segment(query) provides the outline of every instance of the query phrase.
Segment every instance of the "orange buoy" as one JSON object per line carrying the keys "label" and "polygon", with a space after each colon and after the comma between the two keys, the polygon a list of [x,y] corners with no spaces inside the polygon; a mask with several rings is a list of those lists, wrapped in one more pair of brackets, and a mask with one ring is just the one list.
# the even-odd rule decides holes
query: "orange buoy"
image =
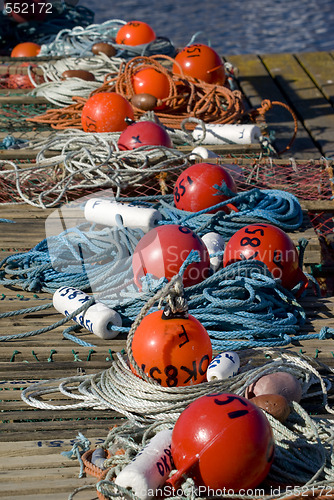
{"label": "orange buoy", "polygon": [[145,316],[136,330],[132,342],[132,350],[134,358],[137,363],[147,375],[155,380],[164,387],[170,387],[192,385],[198,384],[204,381],[206,376],[206,370],[212,358],[212,348],[210,338],[205,328],[192,314],[187,317],[165,317],[163,311],[160,310]]}
{"label": "orange buoy", "polygon": [[155,40],[156,36],[154,30],[147,23],[139,21],[130,21],[120,28],[116,36],[116,43],[126,45],[133,46],[145,44],[149,43]]}
{"label": "orange buoy", "polygon": [[184,75],[212,84],[224,85],[226,77],[222,60],[216,51],[207,45],[201,44],[193,44],[186,47],[176,55],[174,64],[173,65],[173,74],[182,74],[182,70]]}
{"label": "orange buoy", "polygon": [[126,119],[134,120],[134,116],[133,109],[130,103],[122,96],[114,92],[102,92],[94,95],[88,99],[83,108],[81,118],[82,127],[85,132],[115,132],[124,130],[128,125]]}
{"label": "orange buoy", "polygon": [[191,477],[204,495],[209,487],[215,491],[225,489],[226,494],[231,494],[256,487],[268,475],[274,456],[274,442],[272,430],[268,420],[262,410],[245,398],[231,393],[215,393],[200,397],[194,401],[182,412],[175,425],[172,435],[171,451],[175,465],[178,471],[167,481],[176,487],[183,474]]}
{"label": "orange buoy", "polygon": [[24,42],[15,46],[11,52],[11,57],[36,57],[39,53],[41,49],[41,46],[36,43],[32,42]]}
{"label": "orange buoy", "polygon": [[179,272],[180,268],[192,250],[198,251],[201,261],[189,264],[184,273],[183,278],[183,284],[186,287],[199,283],[208,277],[210,270],[210,259],[206,246],[199,236],[189,228],[181,225],[167,224],[152,229],[140,239],[134,251],[132,259],[132,265],[134,276],[134,280],[139,289],[141,289],[141,278],[147,274],[151,274],[156,278],[166,277],[169,280]]}
{"label": "orange buoy", "polygon": [[[198,163],[189,167],[181,173],[176,182],[174,188],[174,203],[177,209],[193,212],[197,212],[208,208],[229,199],[229,196],[217,190],[216,185],[220,187],[224,183],[229,190],[236,194],[237,190],[233,177],[221,166],[210,163]],[[214,213],[223,210],[229,213],[229,207],[236,211],[238,210],[230,204],[213,210],[208,213]]]}
{"label": "orange buoy", "polygon": [[[157,99],[163,99],[169,96],[170,91],[170,87],[168,77],[164,74],[153,68],[147,68],[140,70],[133,75],[132,80],[133,89],[135,94],[148,94],[153,96]],[[166,105],[162,104],[162,105],[154,107],[153,109],[157,110],[161,109]]]}

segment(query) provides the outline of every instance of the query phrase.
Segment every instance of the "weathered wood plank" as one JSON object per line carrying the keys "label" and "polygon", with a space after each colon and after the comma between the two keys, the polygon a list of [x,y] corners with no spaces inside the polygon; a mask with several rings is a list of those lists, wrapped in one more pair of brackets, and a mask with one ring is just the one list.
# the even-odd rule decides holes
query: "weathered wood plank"
{"label": "weathered wood plank", "polygon": [[334,129],[334,115],[333,108],[314,84],[311,78],[293,55],[289,54],[274,54],[261,56],[262,60],[266,66],[271,76],[282,90],[288,100],[293,106],[313,140],[319,147],[325,157],[331,157],[334,152],[334,142],[332,130]]}
{"label": "weathered wood plank", "polygon": [[296,54],[297,59],[327,99],[334,105],[334,58],[328,52],[304,52]]}
{"label": "weathered wood plank", "polygon": [[[247,97],[252,107],[256,108],[259,107],[264,99],[286,103],[286,99],[268,71],[262,61],[260,57],[252,55],[242,55],[240,56],[227,56],[227,60],[238,68],[240,85],[243,92]],[[294,124],[290,114],[281,107],[276,106],[264,116],[269,129],[275,131],[276,138],[274,144],[278,151],[284,149],[292,138],[294,129]],[[282,155],[284,157],[294,156],[296,158],[316,158],[320,155],[318,149],[299,121],[299,128],[297,137],[290,150]]]}

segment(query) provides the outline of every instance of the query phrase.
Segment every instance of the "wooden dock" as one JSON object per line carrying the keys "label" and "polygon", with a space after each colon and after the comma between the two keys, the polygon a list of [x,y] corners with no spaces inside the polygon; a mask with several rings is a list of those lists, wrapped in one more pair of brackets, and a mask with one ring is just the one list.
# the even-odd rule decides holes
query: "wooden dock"
{"label": "wooden dock", "polygon": [[[98,372],[109,367],[111,355],[125,348],[126,335],[122,334],[112,341],[104,341],[83,330],[77,335],[82,339],[95,344],[94,350],[74,344],[62,337],[63,328],[59,327],[49,332],[23,340],[3,342],[0,351],[1,450],[0,455],[0,499],[20,500],[23,496],[26,500],[64,500],[78,487],[96,483],[96,479],[90,476],[78,480],[79,464],[63,456],[60,452],[70,450],[79,431],[91,441],[91,447],[103,442],[110,428],[122,420],[117,412],[98,410],[65,410],[58,414],[50,410],[38,410],[28,406],[20,399],[21,390],[37,381]],[[250,107],[258,107],[264,99],[287,103],[297,115],[299,127],[297,137],[291,149],[282,155],[282,160],[296,159],[303,163],[313,159],[318,164],[323,156],[331,163],[334,152],[334,53],[323,52],[317,53],[225,56],[239,71],[239,83]],[[0,258],[30,249],[45,238],[45,220],[52,210],[44,210],[24,205],[0,205],[1,218],[14,220],[17,224],[3,224],[0,240]],[[309,240],[304,259],[305,270],[309,271],[323,259],[322,249],[316,232],[310,221],[310,212],[334,213],[334,202],[328,199],[301,201],[304,211],[304,225],[290,235],[296,244],[301,237]],[[318,333],[323,326],[334,328],[334,296],[328,294],[318,299],[311,291],[300,300],[307,314],[307,323],[301,328],[304,333]],[[0,335],[14,334],[53,324],[62,317],[51,307],[45,312],[0,319]],[[18,288],[1,286],[0,291],[0,313],[43,304],[52,301],[51,294],[27,292]],[[293,133],[293,121],[285,109],[275,105],[266,117],[267,127],[276,133],[275,145],[279,151],[287,144]],[[302,350],[306,354],[334,367],[334,346],[332,340],[307,340],[285,348],[294,351]],[[224,148],[218,150],[223,160],[250,164],[260,153],[259,148]],[[27,99],[24,92],[2,90],[0,92],[0,109],[7,109],[12,103],[23,109],[26,103],[44,107],[44,100]],[[28,153],[1,150],[0,159],[31,160]],[[97,496],[93,489],[78,493],[77,500],[95,500]],[[16,123],[9,132],[16,132],[18,136],[27,132],[28,126]],[[0,113],[0,140],[8,134]],[[37,133],[49,135],[48,127],[37,127]],[[247,360],[254,353],[246,351],[240,355]]]}

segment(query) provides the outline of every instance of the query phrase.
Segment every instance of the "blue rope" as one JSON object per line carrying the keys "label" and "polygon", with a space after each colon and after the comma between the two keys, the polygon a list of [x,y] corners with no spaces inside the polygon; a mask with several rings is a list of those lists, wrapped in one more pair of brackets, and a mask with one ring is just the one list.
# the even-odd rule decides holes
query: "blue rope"
{"label": "blue rope", "polygon": [[[142,231],[125,229],[120,222],[116,228],[106,228],[101,231],[95,231],[93,226],[84,224],[42,241],[28,252],[9,256],[0,263],[0,284],[11,285],[15,280],[15,285],[29,291],[42,291],[53,293],[61,286],[68,285],[84,290],[100,282],[102,277],[106,284],[106,278],[112,278],[114,285],[123,283],[125,279],[131,279],[130,272],[131,266],[130,259],[136,244],[143,235]],[[159,197],[158,201],[152,204],[151,197],[130,198],[129,201],[135,201],[139,204],[152,206],[160,211],[163,216],[162,224],[181,224],[189,227],[201,236],[210,230],[220,234],[226,241],[238,230],[248,224],[264,221],[272,223],[285,230],[293,230],[301,225],[303,216],[299,202],[293,195],[275,190],[260,190],[256,188],[215,205],[214,208],[223,207],[232,202],[240,211],[227,214],[221,210],[214,214],[206,213],[214,207],[194,213],[178,210],[170,203],[171,197]],[[117,274],[112,266],[116,263],[120,263]],[[95,263],[107,260],[106,264],[102,264],[97,267]],[[84,263],[80,252],[83,248],[85,254]],[[123,256],[128,252],[128,260]],[[13,278],[6,278],[7,273]]]}
{"label": "blue rope", "polygon": [[[142,230],[126,229],[118,217],[117,227],[95,230],[95,225],[83,224],[41,241],[30,251],[8,256],[0,264],[0,284],[20,286],[25,290],[54,293],[60,286],[70,286],[84,290],[92,290],[98,298],[121,315],[124,326],[115,329],[126,333],[146,301],[168,281],[164,278],[157,280],[149,275],[143,278],[141,294],[133,284],[132,265],[132,255],[135,247],[143,235]],[[293,294],[282,288],[272,277],[265,265],[256,261],[243,261],[231,265],[211,275],[201,283],[184,290],[189,306],[189,312],[199,319],[207,329],[215,349],[220,350],[262,346],[281,346],[289,344],[293,338],[298,338],[299,327],[305,320],[305,314],[302,308],[294,299]],[[156,202],[151,196],[131,199],[142,205],[158,208],[163,216],[162,224],[178,223],[190,227],[200,234],[214,230],[226,238],[248,223],[264,220],[291,228],[298,227],[302,219],[301,207],[293,195],[279,191],[253,189],[247,193],[243,193],[215,206],[220,207],[232,202],[241,212],[228,214],[222,211],[215,214],[207,214],[209,210],[193,213],[179,211],[171,204],[171,197],[161,196]],[[30,336],[48,331],[65,323],[78,314],[78,310],[68,317],[46,328],[20,334],[0,337],[0,342]],[[69,334],[77,327],[69,327],[64,332],[64,337],[87,347],[95,347]],[[0,318],[20,314],[23,310],[2,314]],[[44,310],[52,305],[46,304],[28,311]],[[191,254],[183,265],[180,272],[195,257]],[[93,299],[79,310],[85,311],[92,303]]]}
{"label": "blue rope", "polygon": [[15,221],[9,219],[1,218],[0,217],[0,222],[3,223],[15,223]]}

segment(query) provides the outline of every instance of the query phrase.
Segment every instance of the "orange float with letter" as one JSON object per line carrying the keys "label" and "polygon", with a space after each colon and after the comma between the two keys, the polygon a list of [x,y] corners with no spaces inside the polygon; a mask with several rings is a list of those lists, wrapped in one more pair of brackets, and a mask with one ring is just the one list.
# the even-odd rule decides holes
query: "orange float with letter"
{"label": "orange float with letter", "polygon": [[282,230],[272,225],[263,223],[246,226],[237,231],[230,239],[225,247],[223,261],[224,267],[241,260],[257,260],[265,263],[272,274],[274,278],[280,278],[283,286],[288,289],[292,289],[301,281],[302,285],[298,292],[297,297],[305,290],[308,284],[308,280],[302,271],[299,266],[299,258],[297,250],[294,244],[288,235]]}
{"label": "orange float with letter", "polygon": [[116,43],[125,45],[134,46],[145,44],[149,43],[155,40],[156,36],[154,30],[147,23],[139,21],[130,21],[120,28],[116,36]]}
{"label": "orange float with letter", "polygon": [[187,317],[165,317],[163,311],[159,310],[144,317],[134,334],[132,345],[132,350],[134,358],[137,363],[147,375],[155,380],[164,387],[173,387],[199,384],[205,380],[206,370],[212,358],[211,340],[205,328],[192,314]]}
{"label": "orange float with letter", "polygon": [[[232,177],[222,166],[209,163],[198,163],[189,167],[180,174],[175,184],[174,191],[174,203],[177,209],[193,212],[204,210],[212,206],[227,200],[229,197],[216,189],[214,185],[222,186],[224,182],[226,187],[235,194],[238,190]],[[207,213],[214,213],[220,210],[228,212],[232,209],[236,211],[238,210],[230,204],[220,208],[215,209]]]}
{"label": "orange float with letter", "polygon": [[135,248],[132,260],[132,265],[134,276],[134,281],[141,291],[141,278],[147,274],[151,274],[156,278],[166,277],[169,280],[178,273],[180,268],[192,250],[198,251],[201,261],[189,264],[184,273],[183,278],[183,284],[186,287],[199,283],[209,276],[210,270],[210,259],[205,243],[190,228],[180,225],[169,224],[159,226],[150,230],[144,237],[142,237]]}
{"label": "orange float with letter", "polygon": [[24,42],[15,46],[11,52],[11,57],[34,57],[38,55],[40,51],[41,47],[39,44],[31,42]]}
{"label": "orange float with letter", "polygon": [[175,60],[176,61],[173,65],[173,74],[183,74],[190,77],[212,84],[224,85],[226,77],[222,60],[216,51],[210,47],[204,44],[192,44],[192,45],[184,47],[183,50],[176,55]]}
{"label": "orange float with letter", "polygon": [[87,100],[83,108],[81,118],[82,127],[85,132],[112,132],[123,131],[128,125],[126,119],[133,120],[134,116],[133,109],[130,103],[122,96],[114,92],[102,92],[94,95]]}
{"label": "orange float with letter", "polygon": [[158,124],[150,121],[139,121],[128,126],[121,134],[118,141],[119,150],[132,150],[142,146],[152,145],[159,146],[164,146],[169,148],[173,148],[172,142],[166,130]]}
{"label": "orange float with letter", "polygon": [[191,403],[181,414],[176,422],[172,435],[171,451],[175,465],[178,470],[167,482],[177,488],[183,475],[192,478],[198,487],[202,486],[204,494],[208,487],[216,491],[225,488],[236,493],[242,489],[251,489],[257,486],[268,475],[274,456],[274,442],[272,430],[268,420],[262,410],[245,398],[231,393],[214,393],[199,398]]}

